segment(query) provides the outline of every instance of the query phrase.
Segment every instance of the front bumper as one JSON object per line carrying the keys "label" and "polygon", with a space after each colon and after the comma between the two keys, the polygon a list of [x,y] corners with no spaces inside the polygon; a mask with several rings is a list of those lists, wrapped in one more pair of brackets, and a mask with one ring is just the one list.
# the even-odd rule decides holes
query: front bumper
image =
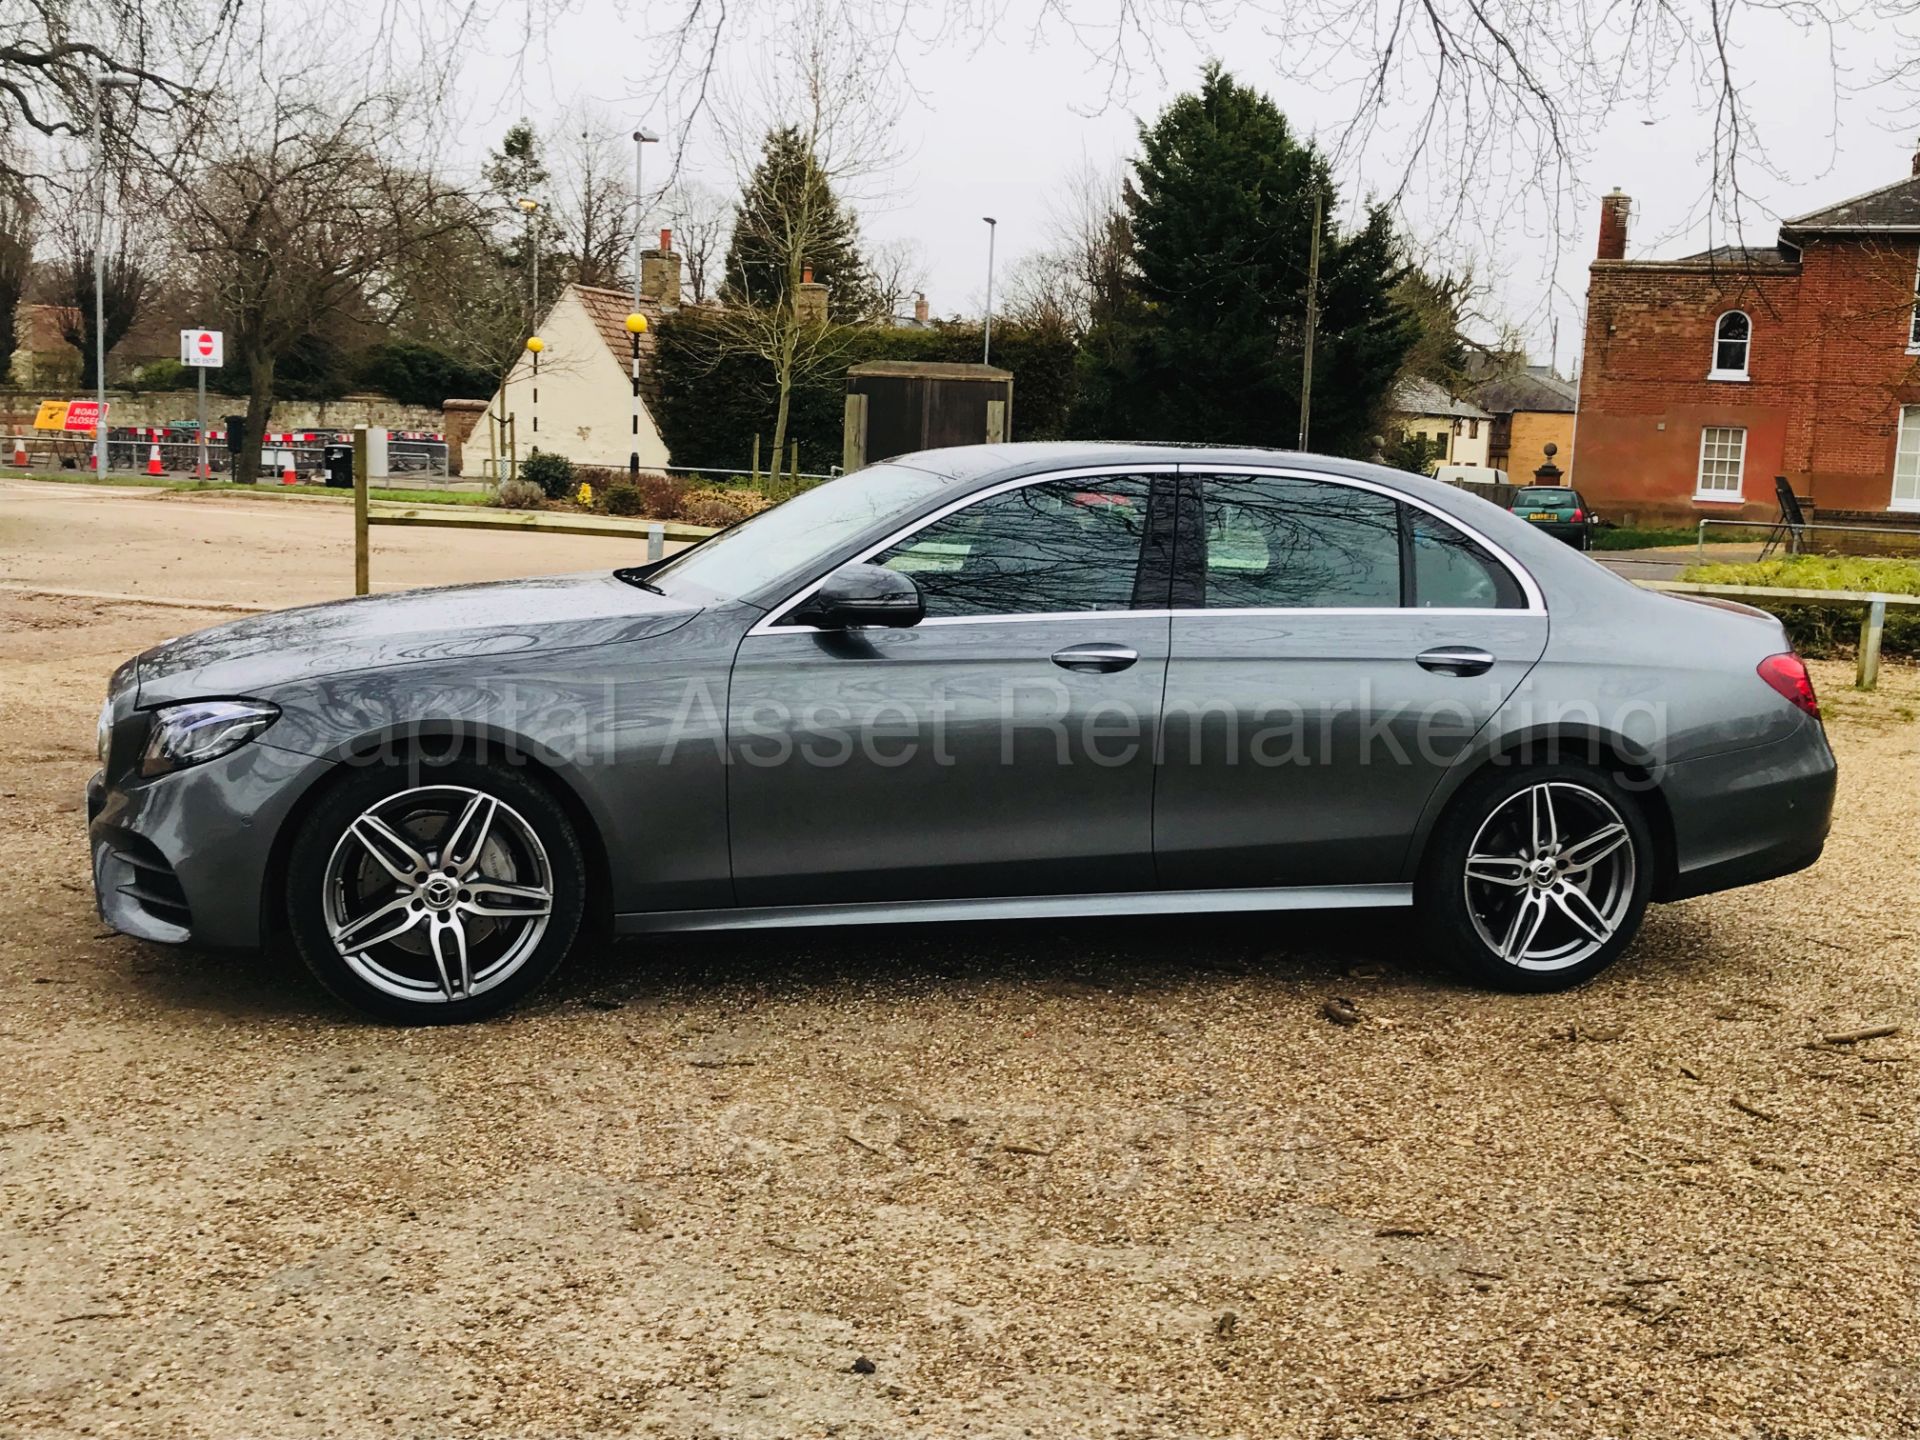
{"label": "front bumper", "polygon": [[1658,777],[1673,822],[1674,866],[1667,883],[1653,898],[1675,900],[1764,881],[1808,867],[1820,858],[1830,826],[1837,781],[1836,763],[1822,727],[1811,719],[1783,740],[1670,765]]}
{"label": "front bumper", "polygon": [[102,919],[114,929],[152,942],[196,944],[212,948],[257,948],[265,937],[265,901],[274,841],[299,798],[332,764],[275,748],[258,739],[217,760],[149,780],[109,769],[95,775],[87,787],[89,836],[97,906]]}

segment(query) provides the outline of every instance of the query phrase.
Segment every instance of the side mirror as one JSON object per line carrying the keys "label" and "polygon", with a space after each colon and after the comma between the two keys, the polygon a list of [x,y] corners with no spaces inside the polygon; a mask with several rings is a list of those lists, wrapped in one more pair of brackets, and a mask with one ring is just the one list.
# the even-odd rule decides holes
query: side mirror
{"label": "side mirror", "polygon": [[916,582],[908,575],[873,564],[856,562],[843,566],[829,574],[810,598],[794,614],[794,619],[825,629],[844,629],[862,627],[908,627],[918,624],[924,616],[924,599]]}

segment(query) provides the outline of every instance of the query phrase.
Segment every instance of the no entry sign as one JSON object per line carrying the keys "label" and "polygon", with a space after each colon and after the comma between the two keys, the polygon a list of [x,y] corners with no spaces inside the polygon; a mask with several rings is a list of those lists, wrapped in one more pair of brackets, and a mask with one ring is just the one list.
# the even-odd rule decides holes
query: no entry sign
{"label": "no entry sign", "polygon": [[187,329],[180,332],[181,345],[180,358],[183,365],[206,368],[220,368],[223,364],[223,332],[201,329]]}

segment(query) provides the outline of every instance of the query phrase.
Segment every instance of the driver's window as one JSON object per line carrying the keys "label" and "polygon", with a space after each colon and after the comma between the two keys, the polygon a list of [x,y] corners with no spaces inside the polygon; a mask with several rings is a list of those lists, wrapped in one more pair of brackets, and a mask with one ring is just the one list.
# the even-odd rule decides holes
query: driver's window
{"label": "driver's window", "polygon": [[1150,478],[1124,475],[1035,483],[991,496],[924,527],[908,539],[875,557],[873,562],[912,576],[921,588],[929,619],[1130,609],[1147,521]]}

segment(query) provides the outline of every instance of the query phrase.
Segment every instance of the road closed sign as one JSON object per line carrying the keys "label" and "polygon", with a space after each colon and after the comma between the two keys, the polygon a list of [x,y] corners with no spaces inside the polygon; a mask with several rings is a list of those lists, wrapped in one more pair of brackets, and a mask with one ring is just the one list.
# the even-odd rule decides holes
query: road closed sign
{"label": "road closed sign", "polygon": [[194,367],[217,368],[223,366],[223,332],[201,329],[187,329],[180,332],[181,342],[180,360],[183,365]]}
{"label": "road closed sign", "polygon": [[62,427],[66,432],[91,432],[99,426],[106,414],[106,406],[96,400],[77,400],[68,403]]}

